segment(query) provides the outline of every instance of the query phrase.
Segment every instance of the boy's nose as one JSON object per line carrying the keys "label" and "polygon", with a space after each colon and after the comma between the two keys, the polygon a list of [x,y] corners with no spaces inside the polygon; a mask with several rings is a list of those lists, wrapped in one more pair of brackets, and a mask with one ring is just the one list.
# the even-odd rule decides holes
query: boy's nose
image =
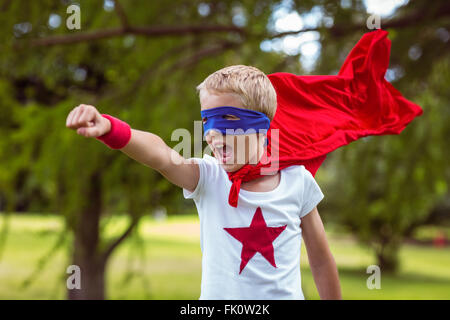
{"label": "boy's nose", "polygon": [[206,141],[209,143],[211,143],[217,140],[223,140],[223,134],[221,132],[211,129],[213,130],[209,130],[206,135]]}

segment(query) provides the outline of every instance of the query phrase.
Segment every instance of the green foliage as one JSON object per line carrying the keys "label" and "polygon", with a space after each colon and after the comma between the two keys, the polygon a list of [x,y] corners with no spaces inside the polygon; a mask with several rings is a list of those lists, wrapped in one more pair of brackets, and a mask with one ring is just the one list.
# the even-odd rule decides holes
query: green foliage
{"label": "green foliage", "polygon": [[424,111],[423,115],[412,122],[400,135],[364,138],[335,152],[333,160],[338,168],[336,178],[332,187],[335,191],[330,194],[338,204],[338,218],[363,242],[371,246],[386,270],[396,268],[397,250],[403,237],[409,235],[421,224],[429,222],[432,210],[436,205],[449,197],[450,173],[448,165],[450,154],[448,143],[450,117],[449,106],[450,101],[447,89],[450,83],[449,63],[450,58],[448,57],[436,64],[428,82],[427,89],[415,99],[422,107]]}
{"label": "green foliage", "polygon": [[[315,69],[311,74],[336,74],[349,51],[366,30],[365,20],[368,16],[361,0],[348,1],[348,7],[333,0],[282,1],[260,0],[232,1],[148,1],[126,0],[116,1],[116,10],[105,11],[102,1],[80,0],[82,30],[65,29],[66,8],[73,1],[38,1],[16,0],[0,4],[0,164],[0,209],[8,212],[19,211],[54,212],[65,216],[67,230],[73,230],[82,211],[86,206],[93,175],[99,173],[101,181],[100,198],[94,200],[101,204],[103,216],[102,231],[112,215],[122,212],[137,217],[149,214],[156,206],[166,206],[169,214],[193,211],[193,204],[182,199],[181,190],[168,183],[161,175],[92,139],[83,138],[64,126],[69,110],[82,103],[95,105],[102,113],[108,113],[127,121],[134,128],[159,134],[171,147],[177,143],[170,141],[171,132],[176,128],[192,129],[193,121],[199,119],[199,104],[195,88],[206,76],[220,68],[233,64],[253,65],[267,73],[278,72],[305,73],[297,55],[261,51],[261,41],[276,36],[272,14],[277,7],[286,6],[302,15],[318,9],[323,15],[315,27],[320,35],[321,50]],[[448,198],[448,118],[449,92],[448,40],[444,41],[450,25],[443,9],[447,1],[411,0],[397,11],[393,19],[400,23],[389,28],[392,43],[391,68],[398,73],[393,83],[405,96],[423,106],[425,113],[399,136],[366,138],[331,154],[322,170],[327,179],[328,208],[334,208],[339,219],[351,227],[361,240],[374,246],[378,254],[392,243],[394,257],[402,236],[426,217],[432,207],[444,197]],[[128,31],[115,36],[64,44],[37,45],[35,41],[97,33],[102,30],[125,29],[129,26],[155,28],[194,26],[223,26],[239,28],[239,32],[204,32],[155,35]],[[50,28],[47,21],[52,13],[61,16],[61,27]],[[208,14],[199,14],[200,5],[208,5]],[[412,59],[409,55],[411,48],[422,53]],[[103,233],[101,247],[111,238]],[[117,9],[119,4],[125,14],[125,22]],[[390,19],[382,19],[382,26],[389,25]],[[5,234],[5,230],[0,238],[0,250]]]}
{"label": "green foliage", "polygon": [[[198,299],[200,292],[201,268],[201,253],[199,245],[198,220],[195,214],[190,216],[174,216],[163,222],[144,218],[139,229],[139,233],[142,243],[138,246],[133,239],[120,247],[111,259],[108,268],[108,296],[113,299]],[[376,263],[369,251],[340,233],[334,232],[326,225],[330,246],[339,269],[343,299],[450,299],[450,248],[436,248],[425,246],[405,245],[400,252],[402,267],[396,276],[381,273],[381,290],[367,290],[366,281],[369,276],[366,272],[367,266]],[[58,239],[56,233],[63,229],[63,220],[58,216],[30,215],[13,215],[11,222],[11,230],[0,273],[0,299],[65,299],[64,290],[67,277],[65,269],[69,263],[61,251],[52,257],[47,269],[35,274],[34,280],[29,286],[22,288],[23,280],[31,276],[38,261]],[[307,258],[305,247],[302,246],[301,260],[302,288],[307,299],[319,299]],[[120,232],[114,226],[126,227],[126,217],[116,216],[115,221],[110,224],[106,233],[111,234]],[[180,227],[184,227],[185,232],[179,233]]]}

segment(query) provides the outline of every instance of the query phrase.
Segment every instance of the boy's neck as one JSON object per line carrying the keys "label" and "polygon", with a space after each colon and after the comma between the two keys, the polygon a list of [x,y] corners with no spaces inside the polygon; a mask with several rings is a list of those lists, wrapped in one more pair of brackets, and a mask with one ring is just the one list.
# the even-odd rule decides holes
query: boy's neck
{"label": "boy's neck", "polygon": [[264,175],[260,177],[250,181],[246,182],[242,182],[241,187],[241,189],[248,191],[255,192],[268,192],[272,191],[278,187],[280,183],[281,179],[281,175],[279,171],[276,174],[272,175]]}

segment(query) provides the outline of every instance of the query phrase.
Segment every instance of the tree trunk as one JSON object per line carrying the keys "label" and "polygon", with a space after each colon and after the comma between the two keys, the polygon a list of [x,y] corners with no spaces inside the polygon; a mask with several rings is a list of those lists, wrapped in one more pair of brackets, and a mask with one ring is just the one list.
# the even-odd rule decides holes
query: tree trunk
{"label": "tree trunk", "polygon": [[99,228],[102,203],[101,202],[101,175],[98,173],[94,173],[86,190],[86,201],[80,214],[77,218],[75,230],[73,258],[73,265],[80,267],[80,277],[81,289],[67,289],[67,295],[68,299],[73,300],[101,300],[105,299],[105,262],[103,256],[99,250]]}
{"label": "tree trunk", "polygon": [[377,261],[379,267],[382,273],[384,272],[389,273],[394,273],[398,270],[399,264],[398,255],[399,245],[396,241],[392,241],[383,243],[380,249],[376,251]]}

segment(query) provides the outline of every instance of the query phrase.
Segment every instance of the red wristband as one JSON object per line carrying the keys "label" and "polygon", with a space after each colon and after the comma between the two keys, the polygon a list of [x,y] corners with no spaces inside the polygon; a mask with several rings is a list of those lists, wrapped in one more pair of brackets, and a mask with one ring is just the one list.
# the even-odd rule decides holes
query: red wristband
{"label": "red wristband", "polygon": [[100,114],[105,118],[109,120],[111,124],[111,128],[109,132],[103,135],[95,138],[101,141],[105,144],[112,149],[121,149],[127,145],[131,138],[131,129],[129,125],[125,122],[119,119],[114,117],[107,114]]}

